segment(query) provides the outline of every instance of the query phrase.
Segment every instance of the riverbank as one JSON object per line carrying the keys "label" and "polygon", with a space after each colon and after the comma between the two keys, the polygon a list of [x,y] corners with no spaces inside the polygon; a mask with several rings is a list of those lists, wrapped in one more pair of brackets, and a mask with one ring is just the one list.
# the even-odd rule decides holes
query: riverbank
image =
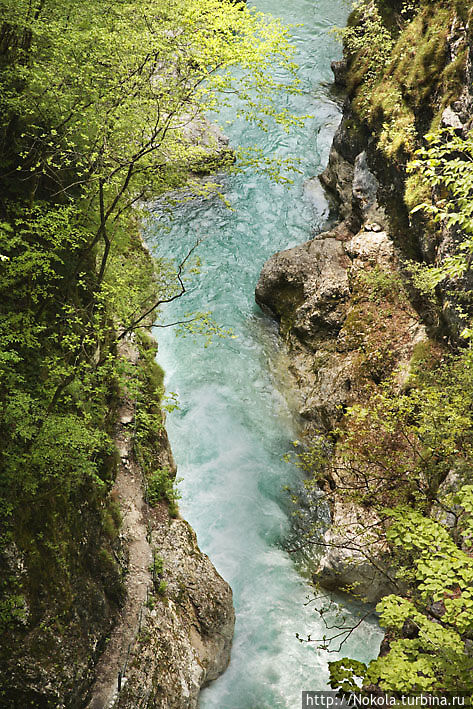
{"label": "riverbank", "polygon": [[[196,708],[200,689],[221,674],[229,663],[234,621],[231,589],[217,573],[209,560],[199,549],[194,531],[178,514],[176,504],[155,493],[144,468],[136,435],[137,416],[142,415],[142,405],[150,414],[161,408],[162,402],[157,392],[153,395],[153,385],[163,377],[154,361],[157,345],[147,332],[138,336],[131,336],[121,343],[119,353],[132,369],[131,380],[140,379],[147,394],[138,411],[135,397],[125,387],[118,405],[115,444],[120,457],[116,478],[110,494],[121,513],[120,539],[126,558],[125,601],[112,633],[95,669],[96,680],[89,693],[88,709],[134,708],[138,705],[157,705],[171,709]],[[165,416],[161,410],[162,425],[146,443],[152,453],[154,466],[168,475],[171,480],[176,477],[176,469],[164,424]]]}
{"label": "riverbank", "polygon": [[[153,261],[142,251],[137,234],[142,213],[136,206],[187,183],[188,177],[216,167],[209,152],[218,142],[213,135],[203,147],[188,142],[185,128],[196,109],[189,86],[200,87],[199,109],[211,108],[233,95],[233,68],[243,57],[247,71],[242,79],[247,105],[227,105],[235,142],[264,147],[266,156],[301,157],[300,168],[308,178],[324,163],[339,111],[337,103],[324,86],[334,45],[327,28],[343,22],[343,9],[324,1],[320,9],[303,0],[290,6],[286,20],[297,20],[301,9],[309,29],[294,27],[294,40],[301,49],[302,91],[294,93],[292,55],[282,28],[223,2],[167,3],[159,16],[142,12],[140,3],[119,4],[111,16],[98,1],[66,8],[44,4],[34,10],[8,0],[2,47],[6,87],[0,130],[5,150],[2,173],[0,281],[5,349],[0,360],[3,390],[0,567],[2,578],[0,605],[0,701],[9,706],[76,707],[113,701],[115,675],[121,704],[132,706],[138,701],[196,705],[199,685],[213,678],[227,663],[232,616],[229,589],[198,549],[193,534],[177,514],[173,466],[163,432],[161,375],[147,366],[156,354],[153,346],[134,349],[145,318],[164,303],[178,306],[162,314],[160,342],[169,344],[167,326],[179,309],[213,309],[217,318],[237,332],[218,353],[209,348],[171,350],[168,373],[181,366],[185,391],[183,413],[195,439],[180,431],[178,456],[196,455],[193,502],[201,540],[211,533],[221,546],[210,550],[220,568],[226,565],[238,596],[238,638],[226,685],[216,683],[201,699],[234,708],[276,703],[293,704],[316,672],[319,685],[327,683],[326,658],[295,637],[313,626],[313,614],[304,604],[307,586],[282,548],[288,525],[288,502],[281,489],[288,480],[287,467],[279,459],[294,437],[294,422],[263,363],[271,334],[250,303],[257,271],[274,248],[305,241],[313,224],[327,219],[327,205],[320,195],[300,209],[280,183],[269,189],[265,170],[225,177],[223,187],[238,206],[237,222],[216,197],[175,207],[175,217],[190,209],[193,220],[185,239],[162,238],[163,258]],[[201,236],[203,266],[195,259],[188,271],[204,270],[211,279],[201,278],[183,305],[177,296],[188,284],[169,262],[183,263]],[[377,631],[367,623],[357,654],[371,656]],[[286,132],[292,113],[315,115],[304,128],[298,121]],[[319,135],[317,157],[305,149],[315,133]],[[260,129],[259,112],[275,124],[268,132]],[[215,229],[217,237],[206,254],[208,232]],[[145,479],[148,498],[143,504],[140,477]],[[262,98],[255,115],[252,91]],[[128,360],[121,347],[131,343]],[[275,10],[269,0],[260,9]]]}

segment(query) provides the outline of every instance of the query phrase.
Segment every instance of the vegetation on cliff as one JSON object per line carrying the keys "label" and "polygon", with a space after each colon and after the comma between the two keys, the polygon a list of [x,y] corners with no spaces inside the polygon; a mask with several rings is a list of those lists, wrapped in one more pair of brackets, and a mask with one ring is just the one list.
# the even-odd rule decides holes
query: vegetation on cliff
{"label": "vegetation on cliff", "polygon": [[[332,488],[344,503],[365,512],[365,518],[351,528],[352,545],[374,561],[398,591],[385,597],[377,606],[381,624],[387,631],[380,657],[367,665],[347,658],[330,664],[332,686],[349,692],[363,686],[394,692],[443,691],[472,693],[473,660],[472,539],[473,390],[471,337],[471,250],[473,185],[471,167],[471,22],[473,18],[470,3],[452,0],[401,2],[362,0],[356,4],[344,36],[347,66],[346,83],[350,99],[349,119],[368,147],[371,163],[383,183],[385,208],[401,258],[403,277],[397,276],[396,288],[384,289],[379,269],[368,267],[353,291],[352,303],[376,300],[379,312],[376,319],[357,309],[350,334],[360,339],[361,356],[367,364],[357,402],[343,411],[338,428],[328,436],[321,433],[300,457],[300,464]],[[415,349],[408,372],[389,359],[389,342],[383,342],[381,320],[392,322],[393,297],[401,282],[403,297],[416,307],[428,326],[431,340]],[[404,205],[389,197],[390,183],[406,192]],[[369,349],[364,332],[370,332]]]}
{"label": "vegetation on cliff", "polygon": [[[293,118],[278,106],[270,66],[274,61],[293,78],[292,50],[280,25],[227,0],[141,0],[75,3],[52,0],[2,0],[0,36],[1,95],[0,112],[0,236],[1,341],[0,370],[2,456],[0,484],[0,666],[2,701],[45,706],[74,705],[90,685],[95,657],[100,652],[123,595],[118,544],[119,516],[108,495],[115,475],[116,454],[112,440],[117,394],[130,373],[117,351],[117,341],[131,334],[157,313],[158,306],[184,293],[184,266],[151,259],[137,236],[144,200],[193,181],[191,175],[214,168],[216,152],[221,164],[234,159],[209,132],[201,142],[189,139],[189,127],[201,111],[215,108],[231,91],[239,94],[241,114],[249,120],[289,123]],[[173,506],[175,499],[169,471],[152,469],[152,427],[162,425],[159,403],[163,383],[151,364],[136,383],[137,435],[153,499],[166,497]]]}

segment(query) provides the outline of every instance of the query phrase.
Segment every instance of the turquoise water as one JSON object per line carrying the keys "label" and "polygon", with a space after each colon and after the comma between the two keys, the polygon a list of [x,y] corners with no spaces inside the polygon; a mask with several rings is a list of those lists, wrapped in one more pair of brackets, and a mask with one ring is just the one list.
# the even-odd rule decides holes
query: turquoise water
{"label": "turquoise water", "polygon": [[[282,546],[291,524],[285,485],[295,483],[299,473],[281,460],[298,434],[297,422],[282,392],[283,382],[279,375],[285,360],[273,323],[254,305],[254,288],[264,261],[275,251],[306,241],[328,218],[328,206],[320,194],[308,200],[304,182],[323,169],[341,110],[330,90],[330,61],[340,55],[340,49],[327,30],[346,21],[346,6],[342,0],[258,0],[256,8],[282,18],[285,23],[305,23],[291,32],[297,46],[303,94],[281,98],[295,113],[311,114],[315,117],[289,134],[274,126],[265,134],[256,127],[236,122],[227,125],[231,112],[219,117],[232,144],[261,146],[267,154],[302,158],[301,172],[289,190],[249,171],[243,174],[224,177],[224,190],[235,211],[228,211],[218,199],[189,202],[178,207],[168,233],[160,236],[163,252],[182,259],[197,238],[207,237],[197,251],[202,262],[201,275],[189,284],[189,293],[164,311],[163,321],[175,321],[191,310],[211,311],[220,324],[232,328],[237,338],[216,339],[205,349],[203,340],[176,337],[172,329],[156,330],[160,345],[158,360],[165,369],[167,389],[179,393],[180,409],[169,416],[167,426],[182,482],[180,510],[197,532],[199,544],[233,588],[237,620],[231,663],[226,673],[201,694],[201,709],[263,709],[300,707],[302,690],[324,689],[328,677],[327,662],[337,657],[316,649],[313,644],[297,642],[296,633],[320,637],[327,631],[311,607],[304,604],[311,590]],[[377,653],[380,636],[375,624],[366,623],[341,652],[365,660]]]}

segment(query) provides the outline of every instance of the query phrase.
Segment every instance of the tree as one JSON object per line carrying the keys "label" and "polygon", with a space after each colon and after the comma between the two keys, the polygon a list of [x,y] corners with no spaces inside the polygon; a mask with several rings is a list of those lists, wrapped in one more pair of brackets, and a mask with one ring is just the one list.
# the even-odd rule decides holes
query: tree
{"label": "tree", "polygon": [[[230,92],[239,95],[241,116],[253,121],[275,120],[288,126],[296,119],[278,107],[277,92],[281,85],[272,78],[273,64],[287,71],[285,90],[297,91],[293,50],[280,23],[249,11],[244,5],[223,0],[110,0],[79,3],[69,0],[2,0],[0,38],[0,141],[3,153],[0,162],[0,268],[1,316],[0,393],[2,446],[2,473],[0,479],[0,546],[3,551],[15,543],[28,571],[54,559],[56,587],[49,590],[53,595],[69,577],[75,546],[73,528],[81,529],[80,500],[88,500],[98,515],[114,477],[114,460],[111,434],[117,394],[125,366],[117,351],[117,340],[143,324],[143,316],[156,317],[158,306],[182,294],[185,263],[175,266],[170,259],[152,260],[138,238],[143,201],[195,180],[195,174],[215,168],[215,144],[210,134],[197,145],[188,135],[194,117],[227,101]],[[26,578],[11,572],[4,555],[6,608],[18,608],[7,599],[19,597]],[[227,150],[217,156],[221,165],[229,164],[234,156]],[[159,388],[153,387],[143,397],[159,399]],[[40,605],[48,595],[37,592],[33,600]],[[15,623],[19,617],[15,610],[9,619]],[[40,574],[40,585],[50,581]]]}

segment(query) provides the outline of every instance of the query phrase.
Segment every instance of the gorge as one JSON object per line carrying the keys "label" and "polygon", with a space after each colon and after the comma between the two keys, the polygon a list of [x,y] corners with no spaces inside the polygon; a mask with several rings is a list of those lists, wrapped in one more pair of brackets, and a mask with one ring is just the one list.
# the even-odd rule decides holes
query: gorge
{"label": "gorge", "polygon": [[[167,426],[178,467],[182,496],[180,510],[196,530],[200,544],[233,588],[236,613],[236,633],[230,666],[223,677],[202,693],[201,706],[245,709],[250,707],[297,706],[303,689],[322,689],[327,685],[327,658],[334,658],[296,639],[296,633],[320,638],[328,631],[306,600],[312,591],[281,547],[288,533],[293,510],[284,486],[296,486],[301,474],[282,460],[301,431],[295,408],[292,413],[284,398],[292,384],[280,377],[288,365],[287,356],[280,350],[272,324],[255,306],[253,293],[261,267],[273,251],[300,243],[321,229],[329,217],[329,205],[313,177],[323,170],[339,115],[339,97],[333,93],[330,63],[341,50],[330,29],[345,22],[344,3],[310,2],[258,2],[257,9],[281,17],[285,24],[295,24],[290,36],[297,46],[301,95],[280,98],[295,115],[313,114],[303,127],[292,127],[288,133],[274,125],[266,132],[235,119],[231,107],[217,117],[232,144],[257,145],[270,157],[293,157],[301,161],[292,186],[279,185],[249,169],[236,176],[219,175],[232,212],[217,198],[205,201],[195,200],[177,207],[162,239],[161,253],[170,248],[180,261],[198,237],[206,237],[197,252],[201,261],[200,274],[190,283],[188,295],[165,310],[168,322],[183,320],[186,311],[211,310],[218,322],[233,331],[235,338],[215,338],[207,348],[194,337],[176,338],[172,330],[157,329],[158,360],[166,372],[166,387],[179,394],[180,410],[168,415]],[[381,639],[373,620],[352,637],[344,650],[364,660],[376,654]],[[347,608],[347,624],[353,617]]]}
{"label": "gorge", "polygon": [[[417,693],[472,692],[473,350],[471,256],[473,251],[472,10],[467,0],[360,0],[349,15],[344,0],[259,0],[251,11],[225,0],[128,0],[80,4],[50,0],[4,0],[0,42],[2,70],[0,205],[0,393],[2,438],[0,496],[0,707],[57,709],[261,709],[298,707],[304,690],[340,689]],[[244,147],[234,169],[233,148]],[[290,24],[289,35],[270,15]],[[216,121],[227,138],[207,122]]]}

